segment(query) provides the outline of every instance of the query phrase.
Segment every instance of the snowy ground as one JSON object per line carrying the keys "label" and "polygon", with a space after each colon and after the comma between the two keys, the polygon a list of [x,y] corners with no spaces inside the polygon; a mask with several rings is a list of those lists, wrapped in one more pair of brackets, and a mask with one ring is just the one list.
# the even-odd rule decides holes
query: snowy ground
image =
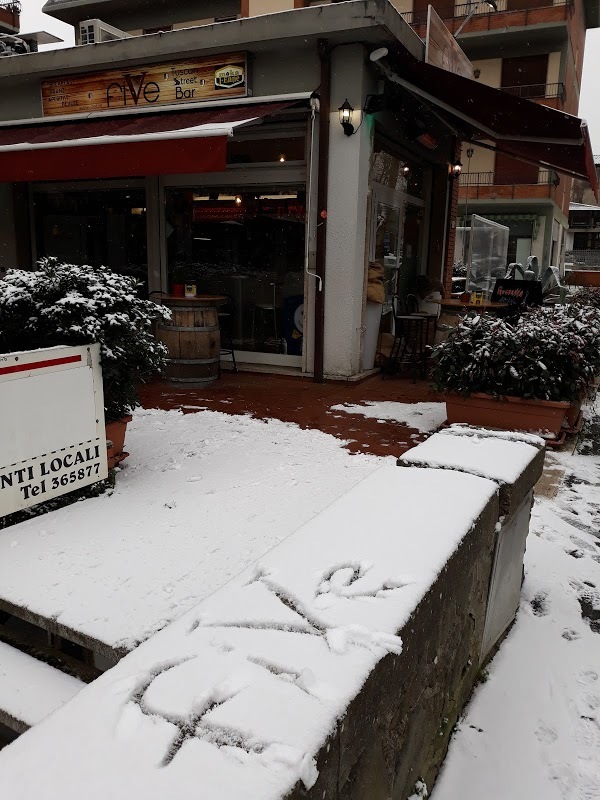
{"label": "snowy ground", "polygon": [[349,454],[342,441],[319,431],[305,431],[292,424],[208,411],[185,415],[177,411],[138,411],[128,431],[127,448],[131,454],[112,494],[76,504],[12,527],[0,534],[0,596],[112,646],[130,649],[209,595],[386,461],[373,456]]}
{"label": "snowy ground", "polygon": [[366,401],[361,404],[353,404],[345,403],[332,406],[330,411],[340,411],[350,414],[360,415],[380,421],[391,420],[415,429],[422,433],[429,433],[438,429],[446,419],[446,410],[445,403],[439,402],[428,402],[404,403],[389,401]]}
{"label": "snowy ground", "polygon": [[600,421],[591,430],[596,441],[579,449],[590,455],[573,455],[563,452],[549,457],[566,471],[556,498],[537,497],[525,561],[526,574],[520,610],[515,625],[489,669],[489,679],[478,688],[454,736],[444,768],[432,794],[432,800],[598,800],[600,788],[600,456],[592,451],[600,449]]}
{"label": "snowy ground", "polygon": [[[132,454],[112,496],[84,502],[4,531],[0,536],[0,596],[21,603],[111,644],[130,647],[186,611],[257,559],[383,463],[394,460],[347,453],[341,441],[320,432],[302,430],[293,425],[205,411],[186,415],[176,412],[148,411],[137,413],[127,443]],[[551,456],[566,473],[556,497],[536,499],[526,557],[526,575],[519,617],[463,716],[432,798],[441,800],[599,800],[600,789],[600,422],[596,423],[593,442],[584,444],[578,455],[562,452]],[[392,418],[423,430],[435,428],[437,409],[386,403],[337,407],[336,411],[367,414],[378,419]]]}

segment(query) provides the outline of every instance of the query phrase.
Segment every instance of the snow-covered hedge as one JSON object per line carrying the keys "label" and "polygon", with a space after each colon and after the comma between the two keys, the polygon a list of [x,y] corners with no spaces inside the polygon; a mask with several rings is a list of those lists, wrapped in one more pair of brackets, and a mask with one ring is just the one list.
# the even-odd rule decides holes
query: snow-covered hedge
{"label": "snow-covered hedge", "polygon": [[600,312],[594,307],[559,306],[552,308],[543,308],[522,314],[518,319],[509,320],[488,315],[467,315],[450,334],[447,340],[434,349],[434,379],[438,389],[444,392],[454,391],[464,396],[479,392],[500,396],[514,396],[533,399],[578,401],[589,392],[600,369]]}
{"label": "snow-covered hedge", "polygon": [[162,371],[167,353],[166,348],[152,336],[152,320],[169,318],[168,310],[150,301],[141,299],[137,295],[137,281],[133,278],[115,273],[108,269],[59,263],[56,259],[48,258],[40,261],[36,271],[10,270],[0,282],[0,352],[31,349],[58,344],[77,345],[100,341],[101,348],[105,401],[105,415],[107,422],[121,418],[138,405],[137,384]]}
{"label": "snow-covered hedge", "polygon": [[596,287],[585,287],[580,289],[579,289],[572,299],[572,304],[579,306],[591,306],[600,309],[600,289]]}

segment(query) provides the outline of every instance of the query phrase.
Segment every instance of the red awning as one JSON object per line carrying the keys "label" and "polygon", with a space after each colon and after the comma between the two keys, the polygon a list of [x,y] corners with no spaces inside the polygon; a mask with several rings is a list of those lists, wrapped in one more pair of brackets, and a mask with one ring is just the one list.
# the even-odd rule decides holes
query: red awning
{"label": "red awning", "polygon": [[381,68],[390,80],[402,86],[437,107],[448,122],[459,130],[464,139],[480,139],[492,141],[494,148],[524,161],[547,167],[568,175],[587,180],[597,196],[598,186],[587,124],[578,117],[515,96],[481,83],[416,60],[406,54],[397,54],[381,63]]}
{"label": "red awning", "polygon": [[33,125],[14,125],[0,128],[0,182],[66,180],[211,172],[226,170],[226,143],[236,127],[268,116],[294,104],[288,101],[175,112],[161,112],[90,120],[58,122],[46,121]]}

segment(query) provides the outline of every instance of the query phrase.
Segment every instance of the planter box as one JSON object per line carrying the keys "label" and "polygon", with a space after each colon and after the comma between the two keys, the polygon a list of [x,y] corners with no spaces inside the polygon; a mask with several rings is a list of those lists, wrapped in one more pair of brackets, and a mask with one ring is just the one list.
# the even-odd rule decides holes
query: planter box
{"label": "planter box", "polygon": [[107,448],[108,466],[111,470],[129,455],[124,450],[125,439],[127,424],[133,419],[129,414],[119,420],[111,422],[106,424],[106,437],[113,445]]}
{"label": "planter box", "polygon": [[454,394],[446,395],[447,419],[449,423],[463,423],[485,427],[538,433],[558,437],[566,414],[570,406],[570,402],[534,400],[511,397],[498,398],[482,393],[475,393],[466,398]]}

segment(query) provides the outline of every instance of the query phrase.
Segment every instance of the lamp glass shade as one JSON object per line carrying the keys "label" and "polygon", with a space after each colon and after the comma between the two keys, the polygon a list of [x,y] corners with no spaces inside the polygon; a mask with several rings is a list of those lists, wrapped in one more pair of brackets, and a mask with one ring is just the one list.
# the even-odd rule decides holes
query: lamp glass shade
{"label": "lamp glass shade", "polygon": [[354,109],[350,104],[347,98],[342,105],[338,108],[339,116],[339,120],[342,125],[347,124],[352,122],[352,118]]}

